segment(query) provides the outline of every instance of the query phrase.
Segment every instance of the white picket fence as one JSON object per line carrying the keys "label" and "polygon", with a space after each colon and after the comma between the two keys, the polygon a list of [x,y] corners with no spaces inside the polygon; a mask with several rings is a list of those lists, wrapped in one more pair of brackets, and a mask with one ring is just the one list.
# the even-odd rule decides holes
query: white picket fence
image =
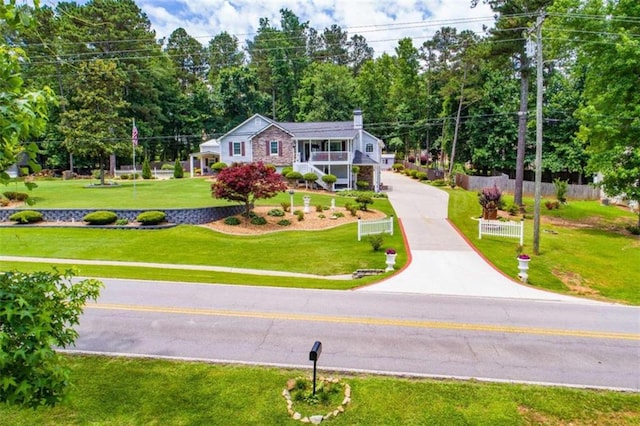
{"label": "white picket fence", "polygon": [[393,216],[390,216],[389,218],[377,220],[365,221],[358,219],[358,241],[360,241],[363,236],[375,234],[387,233],[393,236],[394,229],[393,220]]}
{"label": "white picket fence", "polygon": [[518,238],[521,246],[523,245],[524,233],[524,223],[523,219],[519,222],[513,221],[504,222],[506,221],[490,220],[479,219],[479,239],[482,239],[482,235],[488,235],[511,238]]}

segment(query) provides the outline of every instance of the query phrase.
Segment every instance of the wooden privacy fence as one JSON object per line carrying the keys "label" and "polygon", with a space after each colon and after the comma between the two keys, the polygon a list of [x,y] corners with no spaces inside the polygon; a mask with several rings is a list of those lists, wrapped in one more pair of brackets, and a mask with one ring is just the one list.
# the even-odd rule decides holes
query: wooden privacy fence
{"label": "wooden privacy fence", "polygon": [[387,233],[393,236],[393,216],[390,216],[389,218],[377,220],[365,221],[358,219],[358,241],[360,241],[363,236],[375,234]]}
{"label": "wooden privacy fence", "polygon": [[482,239],[482,235],[488,235],[511,238],[518,238],[521,246],[523,245],[524,231],[524,219],[519,222],[513,221],[504,222],[506,221],[479,219],[479,239]]}

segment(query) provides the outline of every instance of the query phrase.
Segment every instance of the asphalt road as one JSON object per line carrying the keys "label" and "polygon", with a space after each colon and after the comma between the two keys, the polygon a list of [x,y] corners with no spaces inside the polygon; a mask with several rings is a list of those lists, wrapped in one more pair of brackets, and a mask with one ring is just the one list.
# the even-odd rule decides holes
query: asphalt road
{"label": "asphalt road", "polygon": [[154,356],[312,368],[308,353],[316,339],[324,346],[318,364],[319,370],[360,371],[399,375],[468,378],[483,380],[553,384],[586,387],[599,387],[640,391],[640,308],[605,304],[576,304],[550,301],[344,291],[333,291],[155,282],[104,279],[105,287],[97,304],[88,305],[78,327],[80,334],[75,351]]}

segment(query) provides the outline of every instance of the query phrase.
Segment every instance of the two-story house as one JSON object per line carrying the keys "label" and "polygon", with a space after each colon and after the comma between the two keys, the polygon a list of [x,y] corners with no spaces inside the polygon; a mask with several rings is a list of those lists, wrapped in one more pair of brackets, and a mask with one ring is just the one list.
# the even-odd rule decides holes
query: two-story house
{"label": "two-story house", "polygon": [[[324,174],[334,174],[337,178],[335,189],[355,188],[355,179],[368,182],[372,190],[380,191],[381,154],[384,144],[381,140],[364,130],[361,110],[355,110],[353,121],[339,122],[309,122],[305,123],[277,122],[257,113],[218,139],[216,149],[220,161],[228,164],[261,161],[266,164],[272,164],[279,170],[288,166],[303,174],[313,172],[318,176],[318,185],[328,188],[321,179]],[[215,144],[211,140],[201,145],[201,156]],[[357,176],[353,173],[353,166],[358,166],[359,170]]]}

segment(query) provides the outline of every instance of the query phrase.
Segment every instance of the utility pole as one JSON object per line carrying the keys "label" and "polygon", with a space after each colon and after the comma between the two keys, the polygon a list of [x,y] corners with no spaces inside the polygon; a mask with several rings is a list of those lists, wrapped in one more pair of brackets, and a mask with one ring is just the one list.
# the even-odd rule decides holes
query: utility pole
{"label": "utility pole", "polygon": [[536,73],[537,77],[536,84],[537,88],[536,99],[536,129],[535,178],[534,207],[534,216],[533,249],[535,255],[539,254],[540,232],[540,214],[541,192],[542,159],[543,126],[542,122],[543,114],[542,110],[543,102],[543,65],[542,42],[542,25],[544,18],[544,14],[541,10],[536,21]]}

